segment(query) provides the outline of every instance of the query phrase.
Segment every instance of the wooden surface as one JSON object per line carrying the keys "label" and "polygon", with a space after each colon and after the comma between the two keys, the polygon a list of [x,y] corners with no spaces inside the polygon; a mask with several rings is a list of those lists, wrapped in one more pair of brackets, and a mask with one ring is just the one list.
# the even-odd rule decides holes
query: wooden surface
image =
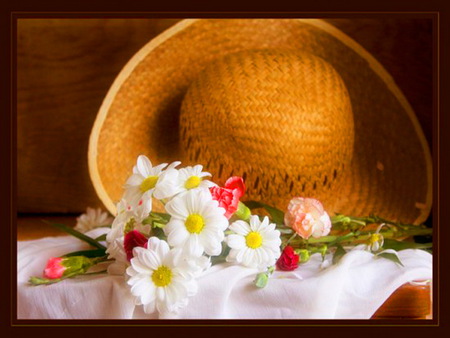
{"label": "wooden surface", "polygon": [[[430,285],[419,285],[405,284],[394,292],[378,310],[371,319],[431,319],[431,312]],[[19,217],[17,221],[17,236],[18,240],[31,240],[49,236],[66,236],[64,232],[42,223],[42,219],[57,223],[62,223],[72,227],[76,224],[76,220],[74,216],[59,216],[55,217],[45,216],[40,217],[32,216],[26,217]],[[43,227],[38,226],[38,222],[44,225]]]}
{"label": "wooden surface", "polygon": [[426,285],[408,284],[403,285],[395,291],[377,311],[371,319],[432,319],[431,302],[430,295],[431,289],[429,284]]}
{"label": "wooden surface", "polygon": [[[17,90],[18,198],[18,211],[28,213],[81,213],[88,206],[101,206],[90,181],[87,164],[88,140],[92,125],[102,101],[114,79],[124,65],[147,41],[177,21],[172,19],[20,19],[18,23],[17,60],[18,86]],[[432,33],[430,20],[406,19],[387,19],[386,14],[379,19],[328,19],[368,50],[386,67],[415,109],[429,141],[431,140],[432,75]]]}

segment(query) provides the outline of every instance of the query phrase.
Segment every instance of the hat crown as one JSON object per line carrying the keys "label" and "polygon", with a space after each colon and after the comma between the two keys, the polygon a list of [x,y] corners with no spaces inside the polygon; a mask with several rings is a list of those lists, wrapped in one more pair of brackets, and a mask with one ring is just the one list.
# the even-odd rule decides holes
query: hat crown
{"label": "hat crown", "polygon": [[[183,160],[192,164],[203,163],[209,171],[215,173],[215,180],[220,182],[232,175],[243,175],[248,186],[249,198],[261,198],[282,208],[293,195],[309,196],[319,198],[339,188],[341,173],[349,166],[352,156],[354,137],[353,117],[349,95],[342,79],[330,64],[315,55],[280,49],[244,51],[227,55],[210,63],[191,84],[183,100],[180,117],[181,140]],[[265,189],[267,184],[276,184],[279,189]]]}

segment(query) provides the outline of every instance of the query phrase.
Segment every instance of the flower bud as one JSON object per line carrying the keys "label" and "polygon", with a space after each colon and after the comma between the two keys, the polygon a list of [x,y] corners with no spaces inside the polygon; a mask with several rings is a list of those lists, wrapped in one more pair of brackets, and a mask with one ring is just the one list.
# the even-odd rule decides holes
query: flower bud
{"label": "flower bud", "polygon": [[259,273],[256,277],[254,281],[255,285],[260,288],[264,288],[267,285],[269,277],[267,273],[265,272],[261,273]]}
{"label": "flower bud", "polygon": [[46,266],[44,270],[44,277],[50,279],[56,279],[70,275],[82,274],[86,272],[89,268],[95,264],[92,260],[86,257],[82,256],[73,256],[69,257],[53,257],[49,259]]}
{"label": "flower bud", "polygon": [[291,246],[286,246],[283,251],[276,263],[277,268],[284,271],[290,271],[294,270],[298,267],[299,257]]}
{"label": "flower bud", "polygon": [[240,202],[239,202],[237,211],[235,212],[234,217],[236,217],[238,219],[246,221],[249,221],[251,215],[251,211],[250,210],[244,203]]}
{"label": "flower bud", "polygon": [[304,263],[310,260],[310,254],[308,250],[304,249],[296,249],[295,252],[298,256],[299,254],[299,263]]}

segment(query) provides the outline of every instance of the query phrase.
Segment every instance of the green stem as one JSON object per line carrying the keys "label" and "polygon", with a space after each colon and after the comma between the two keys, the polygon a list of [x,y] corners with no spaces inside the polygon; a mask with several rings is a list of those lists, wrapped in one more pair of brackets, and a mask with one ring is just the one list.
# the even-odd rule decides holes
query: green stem
{"label": "green stem", "polygon": [[294,234],[289,238],[285,244],[285,246],[288,246],[291,241],[297,236],[297,234],[295,231]]}
{"label": "green stem", "polygon": [[[355,239],[359,242],[364,242],[368,240],[372,234],[372,232],[367,232],[355,233],[351,232],[351,233],[341,236],[325,236],[318,238],[308,238],[308,244],[323,244],[328,243],[328,247],[333,246],[339,243],[354,243]],[[404,237],[417,236],[432,235],[432,229],[428,228],[418,228],[417,226],[413,226],[416,228],[408,231],[394,231],[390,230],[382,232],[380,232],[385,239],[392,239]],[[301,238],[297,240],[292,241],[297,245],[301,246],[305,244],[305,240]]]}
{"label": "green stem", "polygon": [[407,231],[411,229],[424,228],[424,225],[416,225],[397,222],[385,219],[374,215],[362,217],[358,217],[348,216],[338,214],[330,218],[334,229],[343,230],[349,229],[354,230],[360,229],[370,224],[380,224],[384,223],[388,225],[393,226],[400,230]]}
{"label": "green stem", "polygon": [[107,270],[102,270],[102,271],[87,273],[86,273],[83,275],[89,276],[103,274],[107,273]]}

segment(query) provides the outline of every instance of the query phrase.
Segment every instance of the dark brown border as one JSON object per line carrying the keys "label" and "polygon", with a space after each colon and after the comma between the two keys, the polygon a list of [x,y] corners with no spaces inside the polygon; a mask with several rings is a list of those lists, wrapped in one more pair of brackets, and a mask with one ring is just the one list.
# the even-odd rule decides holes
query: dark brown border
{"label": "dark brown border", "polygon": [[[306,327],[313,326],[368,326],[372,327],[387,326],[437,326],[443,324],[439,322],[441,301],[448,298],[439,293],[440,289],[439,271],[440,261],[445,264],[439,245],[439,238],[448,238],[439,226],[441,217],[440,202],[444,193],[440,185],[444,183],[444,177],[440,180],[440,172],[448,172],[448,170],[441,171],[441,166],[448,169],[448,161],[443,159],[440,145],[448,134],[440,132],[444,126],[448,126],[448,114],[440,114],[439,90],[435,90],[435,99],[433,131],[434,177],[435,195],[433,213],[433,224],[437,234],[434,238],[435,251],[434,270],[435,281],[433,286],[434,305],[434,320],[421,322],[405,320],[375,321],[325,321],[321,320],[311,321],[211,321],[154,321],[150,324],[146,321],[77,321],[66,321],[16,320],[16,313],[16,254],[15,213],[16,195],[15,191],[16,183],[16,145],[15,76],[16,72],[15,57],[15,26],[14,21],[23,17],[37,17],[41,18],[54,17],[106,17],[110,18],[139,17],[147,17],[151,16],[164,18],[185,17],[346,17],[375,17],[380,15],[419,16],[436,18],[437,12],[418,13],[413,11],[406,13],[375,12],[269,12],[182,12],[104,12],[100,13],[88,12],[51,12],[51,8],[46,9],[41,5],[40,10],[48,10],[48,12],[36,12],[31,8],[27,8],[26,12],[21,8],[17,8],[15,12],[10,11],[11,16],[6,20],[1,20],[1,27],[3,32],[9,32],[13,35],[6,36],[5,45],[11,46],[11,54],[6,59],[6,64],[2,64],[3,74],[9,74],[11,69],[11,77],[2,79],[10,90],[10,96],[5,98],[11,109],[11,115],[1,113],[1,134],[4,139],[1,143],[2,157],[8,159],[2,162],[2,173],[1,180],[2,192],[8,192],[2,200],[7,203],[0,203],[2,215],[10,215],[8,236],[0,236],[4,248],[11,247],[11,253],[10,270],[11,274],[10,285],[6,290],[11,290],[10,294],[3,298],[9,300],[13,305],[9,318],[2,322],[15,326],[75,326],[86,325],[105,326],[118,325],[123,326],[134,325],[156,326],[161,327],[186,325],[201,326],[263,326],[276,327],[280,325],[287,327],[298,326]],[[440,66],[438,62],[438,54],[434,56],[436,78],[434,82],[437,89],[441,83],[441,92],[449,92],[439,75],[448,72],[448,67]],[[448,57],[448,44],[438,51],[441,60],[445,60],[443,53]],[[439,28],[441,33],[445,30],[449,32],[448,21]],[[436,48],[439,41],[444,41],[442,36],[436,36]],[[423,10],[423,6],[416,6],[417,10]],[[305,11],[310,6],[304,6]],[[438,23],[435,18],[436,28]]]}

